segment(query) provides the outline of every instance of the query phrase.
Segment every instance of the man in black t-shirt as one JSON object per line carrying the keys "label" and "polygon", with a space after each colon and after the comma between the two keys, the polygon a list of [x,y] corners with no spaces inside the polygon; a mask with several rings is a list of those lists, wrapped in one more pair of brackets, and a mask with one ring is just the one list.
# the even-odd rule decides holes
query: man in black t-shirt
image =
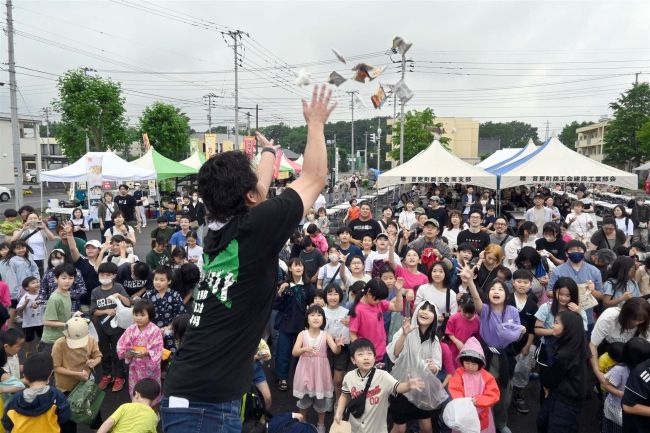
{"label": "man in black t-shirt", "polygon": [[472,252],[473,258],[477,257],[490,243],[490,236],[485,232],[481,230],[482,212],[476,209],[470,211],[468,219],[469,228],[460,232],[457,238],[457,244],[459,245],[466,242],[472,244]]}
{"label": "man in black t-shirt", "polygon": [[132,225],[136,223],[135,209],[136,205],[136,199],[132,196],[128,194],[128,186],[124,184],[119,186],[119,195],[115,197],[114,201],[117,205],[119,209],[124,215],[126,223]]}
{"label": "man in black t-shirt", "polygon": [[381,227],[378,222],[371,218],[371,208],[369,202],[362,202],[360,205],[360,211],[359,218],[353,220],[349,222],[348,226],[351,232],[352,238],[351,242],[357,246],[361,247],[361,242],[364,236],[368,235],[375,239],[378,234],[382,232]]}
{"label": "man in black t-shirt", "polygon": [[240,416],[241,398],[250,387],[253,359],[270,316],[273,302],[277,294],[278,253],[322,190],[328,173],[324,131],[324,125],[334,107],[329,106],[331,93],[323,85],[319,93],[316,87],[311,102],[302,101],[308,132],[302,175],[280,195],[266,200],[273,173],[276,147],[258,132],[257,137],[262,148],[256,174],[251,169],[250,160],[242,152],[226,152],[215,155],[202,166],[198,175],[198,190],[204,202],[210,222],[204,244],[205,266],[183,343],[176,353],[166,378],[161,406],[162,428],[167,433],[185,433],[196,429],[196,425],[204,425],[203,431],[217,431],[225,433],[240,433],[242,426]]}

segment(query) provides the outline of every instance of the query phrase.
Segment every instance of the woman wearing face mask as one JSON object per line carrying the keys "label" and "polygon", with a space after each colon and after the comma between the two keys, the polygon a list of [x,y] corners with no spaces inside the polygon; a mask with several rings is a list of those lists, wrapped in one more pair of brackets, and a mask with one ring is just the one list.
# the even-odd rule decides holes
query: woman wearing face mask
{"label": "woman wearing face mask", "polygon": [[566,261],[566,254],[565,252],[566,242],[561,238],[560,227],[557,223],[551,222],[546,222],[543,227],[543,237],[536,240],[535,242],[537,251],[543,256],[550,260],[554,265],[558,266],[562,264]]}
{"label": "woman wearing face mask", "polygon": [[[66,254],[60,249],[54,249],[50,254],[48,261],[48,267],[42,280],[41,285],[37,299],[38,302],[46,303],[52,293],[57,289],[58,285],[54,272],[54,268],[65,263],[72,263]],[[80,299],[87,291],[83,277],[77,268],[74,282],[69,291],[72,303],[72,313],[80,310]]]}

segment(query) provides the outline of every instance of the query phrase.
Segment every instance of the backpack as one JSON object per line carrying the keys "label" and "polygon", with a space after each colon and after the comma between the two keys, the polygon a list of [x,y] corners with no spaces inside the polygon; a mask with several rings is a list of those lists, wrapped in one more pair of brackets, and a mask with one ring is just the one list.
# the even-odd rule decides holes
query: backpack
{"label": "backpack", "polygon": [[241,414],[242,424],[242,433],[267,433],[267,420],[273,416],[266,410],[263,398],[255,386],[253,386],[242,398]]}

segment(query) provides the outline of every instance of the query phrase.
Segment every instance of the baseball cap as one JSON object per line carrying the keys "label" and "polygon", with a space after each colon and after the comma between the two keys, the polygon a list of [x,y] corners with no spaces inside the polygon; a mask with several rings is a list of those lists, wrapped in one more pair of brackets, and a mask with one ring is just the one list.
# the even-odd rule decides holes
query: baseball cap
{"label": "baseball cap", "polygon": [[414,210],[415,213],[424,214],[425,212],[425,210],[421,207],[419,207]]}
{"label": "baseball cap", "polygon": [[102,246],[101,242],[93,239],[94,240],[91,240],[87,241],[85,245],[86,247],[90,245],[96,248],[101,248]]}
{"label": "baseball cap", "polygon": [[534,194],[534,198],[544,198],[544,195],[539,192],[538,192]]}
{"label": "baseball cap", "polygon": [[388,239],[388,235],[386,233],[382,232],[383,233],[379,233],[375,238],[375,240],[376,240],[381,237],[383,237],[387,239]]}
{"label": "baseball cap", "polygon": [[639,241],[637,241],[631,243],[631,247],[632,247],[645,253],[646,251],[647,253],[647,249],[644,243]]}
{"label": "baseball cap", "polygon": [[73,317],[66,322],[64,328],[63,333],[66,338],[66,342],[69,348],[75,349],[87,346],[89,329],[87,320],[80,317]]}
{"label": "baseball cap", "polygon": [[439,228],[439,221],[434,218],[430,218],[423,224],[425,225],[429,224],[433,224],[435,227]]}
{"label": "baseball cap", "polygon": [[440,202],[440,197],[435,195],[433,196],[431,196],[430,199],[432,201],[436,201]]}

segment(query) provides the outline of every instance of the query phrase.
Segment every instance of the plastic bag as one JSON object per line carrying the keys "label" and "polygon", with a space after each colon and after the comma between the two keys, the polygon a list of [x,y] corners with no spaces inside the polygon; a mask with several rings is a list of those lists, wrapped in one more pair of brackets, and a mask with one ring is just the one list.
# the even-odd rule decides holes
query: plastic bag
{"label": "plastic bag", "polygon": [[408,367],[411,378],[420,378],[424,383],[424,388],[420,391],[416,390],[412,390],[403,395],[419,409],[427,411],[436,409],[450,397],[445,390],[440,381],[429,368],[427,360],[422,359],[418,362],[414,362]]}
{"label": "plastic bag", "polygon": [[119,298],[116,301],[116,313],[111,322],[111,326],[126,329],[134,323],[132,309],[132,307],[128,307],[124,306]]}
{"label": "plastic bag", "polygon": [[94,338],[95,341],[99,341],[98,333],[94,324],[91,320],[88,324],[88,335]]}
{"label": "plastic bag", "polygon": [[450,428],[461,433],[480,433],[480,422],[476,408],[472,402],[471,398],[459,398],[451,401],[447,404],[443,413],[443,422]]}

